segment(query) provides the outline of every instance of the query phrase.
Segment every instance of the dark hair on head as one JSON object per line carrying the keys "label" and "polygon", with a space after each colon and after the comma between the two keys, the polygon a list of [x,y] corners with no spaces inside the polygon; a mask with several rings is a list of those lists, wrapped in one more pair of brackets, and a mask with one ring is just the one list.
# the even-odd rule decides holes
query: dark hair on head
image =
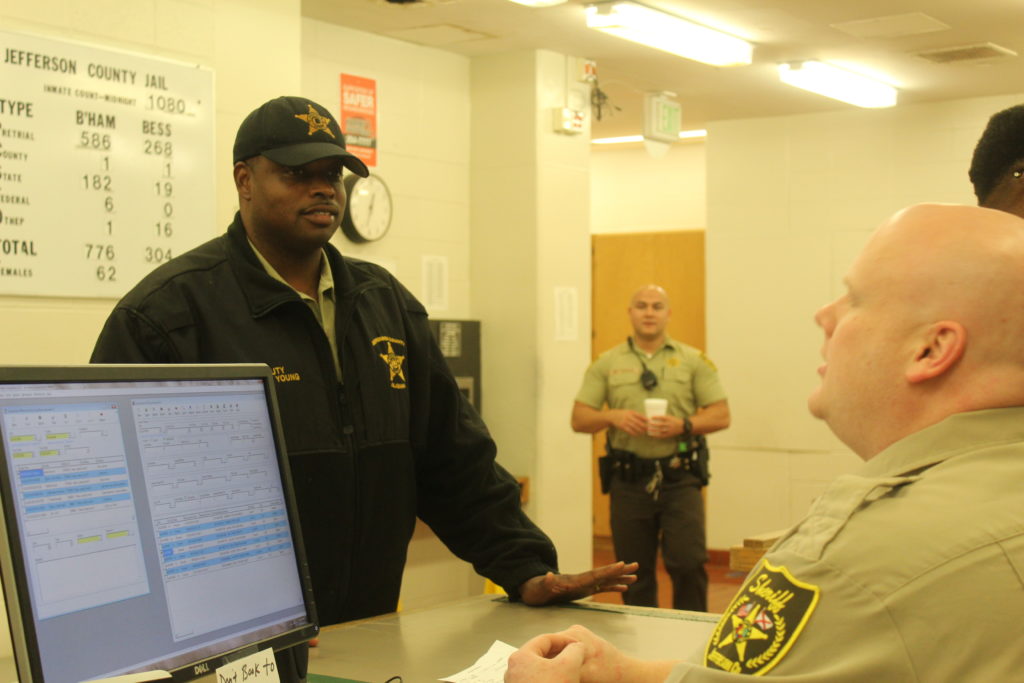
{"label": "dark hair on head", "polygon": [[1024,105],[1016,105],[992,115],[975,148],[969,170],[969,176],[979,203],[983,202],[996,185],[1000,178],[1016,163],[1024,159]]}

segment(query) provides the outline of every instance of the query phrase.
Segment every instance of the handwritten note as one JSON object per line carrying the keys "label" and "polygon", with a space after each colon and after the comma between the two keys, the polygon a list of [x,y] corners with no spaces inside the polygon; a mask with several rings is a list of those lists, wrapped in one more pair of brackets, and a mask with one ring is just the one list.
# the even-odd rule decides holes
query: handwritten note
{"label": "handwritten note", "polygon": [[276,669],[275,657],[272,648],[268,648],[220,667],[216,671],[217,683],[280,683],[279,675]]}
{"label": "handwritten note", "polygon": [[507,667],[508,657],[518,649],[501,641],[495,641],[487,652],[476,661],[473,665],[466,669],[441,680],[448,683],[502,683]]}

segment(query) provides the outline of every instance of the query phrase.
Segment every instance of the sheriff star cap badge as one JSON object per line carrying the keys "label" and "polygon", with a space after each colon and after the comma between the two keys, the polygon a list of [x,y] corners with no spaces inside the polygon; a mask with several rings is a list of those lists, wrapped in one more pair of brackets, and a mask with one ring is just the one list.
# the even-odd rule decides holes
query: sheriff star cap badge
{"label": "sheriff star cap badge", "polygon": [[238,129],[233,150],[234,163],[259,155],[286,166],[298,166],[329,157],[339,157],[346,168],[358,175],[366,177],[370,172],[360,159],[347,151],[343,135],[338,124],[323,107],[305,98],[289,96],[282,96],[267,102],[248,115]]}

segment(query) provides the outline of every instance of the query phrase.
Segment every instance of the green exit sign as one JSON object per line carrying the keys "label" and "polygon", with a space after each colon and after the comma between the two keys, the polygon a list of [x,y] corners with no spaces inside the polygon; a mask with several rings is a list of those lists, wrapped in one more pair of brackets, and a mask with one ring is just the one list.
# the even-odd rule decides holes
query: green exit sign
{"label": "green exit sign", "polygon": [[674,142],[678,140],[678,136],[681,129],[681,104],[661,94],[648,94],[645,98],[645,115],[644,138],[667,142]]}

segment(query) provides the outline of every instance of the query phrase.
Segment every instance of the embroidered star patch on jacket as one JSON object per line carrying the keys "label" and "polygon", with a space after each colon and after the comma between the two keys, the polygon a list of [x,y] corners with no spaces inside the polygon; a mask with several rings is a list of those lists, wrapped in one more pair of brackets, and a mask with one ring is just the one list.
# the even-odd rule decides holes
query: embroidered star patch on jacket
{"label": "embroidered star patch on jacket", "polygon": [[396,389],[405,389],[407,385],[403,367],[407,356],[401,352],[405,350],[405,342],[399,339],[382,336],[374,339],[371,343],[379,352],[378,354],[388,368],[390,387]]}
{"label": "embroidered star patch on jacket", "polygon": [[805,626],[817,605],[820,592],[819,587],[796,580],[785,567],[775,567],[766,561],[755,573],[751,574],[726,611],[713,632],[705,651],[704,665],[709,668],[750,675],[763,675],[777,665],[789,651]]}

